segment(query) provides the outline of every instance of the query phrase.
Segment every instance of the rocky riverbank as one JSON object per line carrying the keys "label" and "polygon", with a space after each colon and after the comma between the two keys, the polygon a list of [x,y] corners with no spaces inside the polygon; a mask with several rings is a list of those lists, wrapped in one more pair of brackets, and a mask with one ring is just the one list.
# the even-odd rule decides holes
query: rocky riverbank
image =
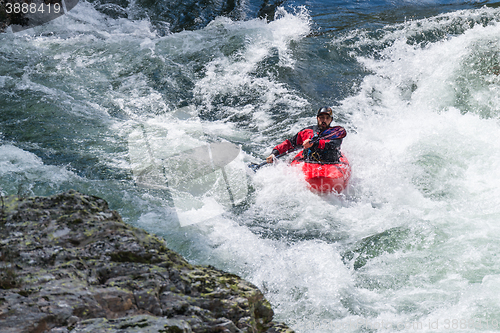
{"label": "rocky riverbank", "polygon": [[210,267],[194,266],[168,248],[165,241],[140,229],[125,224],[117,212],[110,210],[103,199],[72,191],[49,197],[20,198],[13,196],[0,198],[0,333],[31,332],[113,333],[150,332],[178,333],[189,332],[293,332],[284,325],[273,322],[273,310],[261,292],[253,285],[237,276]]}

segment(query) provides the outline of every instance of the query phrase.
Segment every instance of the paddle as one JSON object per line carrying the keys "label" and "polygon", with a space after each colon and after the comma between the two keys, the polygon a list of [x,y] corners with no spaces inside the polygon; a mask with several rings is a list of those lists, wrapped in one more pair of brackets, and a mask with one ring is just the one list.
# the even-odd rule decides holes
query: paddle
{"label": "paddle", "polygon": [[[310,141],[314,144],[320,140],[333,139],[340,139],[346,137],[346,132],[344,128],[340,126],[335,126],[330,128],[329,128],[322,132],[322,136],[316,138]],[[255,172],[260,168],[268,164],[266,160],[263,163],[257,164],[253,163],[248,166]],[[290,150],[275,157],[277,159],[290,153],[302,148],[302,146],[298,146]]]}

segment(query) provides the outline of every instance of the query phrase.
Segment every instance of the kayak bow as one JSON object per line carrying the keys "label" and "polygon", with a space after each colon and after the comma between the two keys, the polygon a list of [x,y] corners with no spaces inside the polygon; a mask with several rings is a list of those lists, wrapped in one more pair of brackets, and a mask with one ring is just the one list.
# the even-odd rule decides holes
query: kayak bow
{"label": "kayak bow", "polygon": [[324,194],[335,192],[340,194],[346,189],[351,175],[351,168],[346,157],[342,155],[338,163],[333,163],[311,162],[301,160],[302,156],[302,152],[299,152],[290,165],[300,167],[310,188],[314,192]]}

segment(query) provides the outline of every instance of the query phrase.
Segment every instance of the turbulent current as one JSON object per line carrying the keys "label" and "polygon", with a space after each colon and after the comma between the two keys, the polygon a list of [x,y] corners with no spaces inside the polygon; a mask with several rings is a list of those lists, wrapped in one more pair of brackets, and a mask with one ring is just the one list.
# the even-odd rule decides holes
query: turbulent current
{"label": "turbulent current", "polygon": [[[242,276],[260,288],[273,306],[276,320],[285,322],[297,332],[495,332],[500,330],[500,28],[500,5],[495,1],[231,1],[157,2],[124,1],[80,2],[65,15],[40,26],[14,33],[10,28],[0,35],[0,190],[3,195],[48,195],[71,189],[105,198],[126,222],[163,236],[171,247],[196,264],[210,265]],[[324,104],[334,109],[334,123],[348,130],[341,149],[352,165],[351,185],[340,195],[319,196],[309,191],[302,176],[284,160],[253,173],[246,165],[263,161],[275,145],[315,122],[315,111]]]}

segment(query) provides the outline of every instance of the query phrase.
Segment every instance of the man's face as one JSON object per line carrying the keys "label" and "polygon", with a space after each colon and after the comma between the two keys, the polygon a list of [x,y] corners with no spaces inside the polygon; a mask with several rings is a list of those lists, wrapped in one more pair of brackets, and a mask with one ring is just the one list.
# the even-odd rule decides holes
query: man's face
{"label": "man's face", "polygon": [[326,129],[330,126],[330,124],[332,121],[332,117],[326,114],[321,114],[317,117],[318,125],[319,129],[322,131]]}

